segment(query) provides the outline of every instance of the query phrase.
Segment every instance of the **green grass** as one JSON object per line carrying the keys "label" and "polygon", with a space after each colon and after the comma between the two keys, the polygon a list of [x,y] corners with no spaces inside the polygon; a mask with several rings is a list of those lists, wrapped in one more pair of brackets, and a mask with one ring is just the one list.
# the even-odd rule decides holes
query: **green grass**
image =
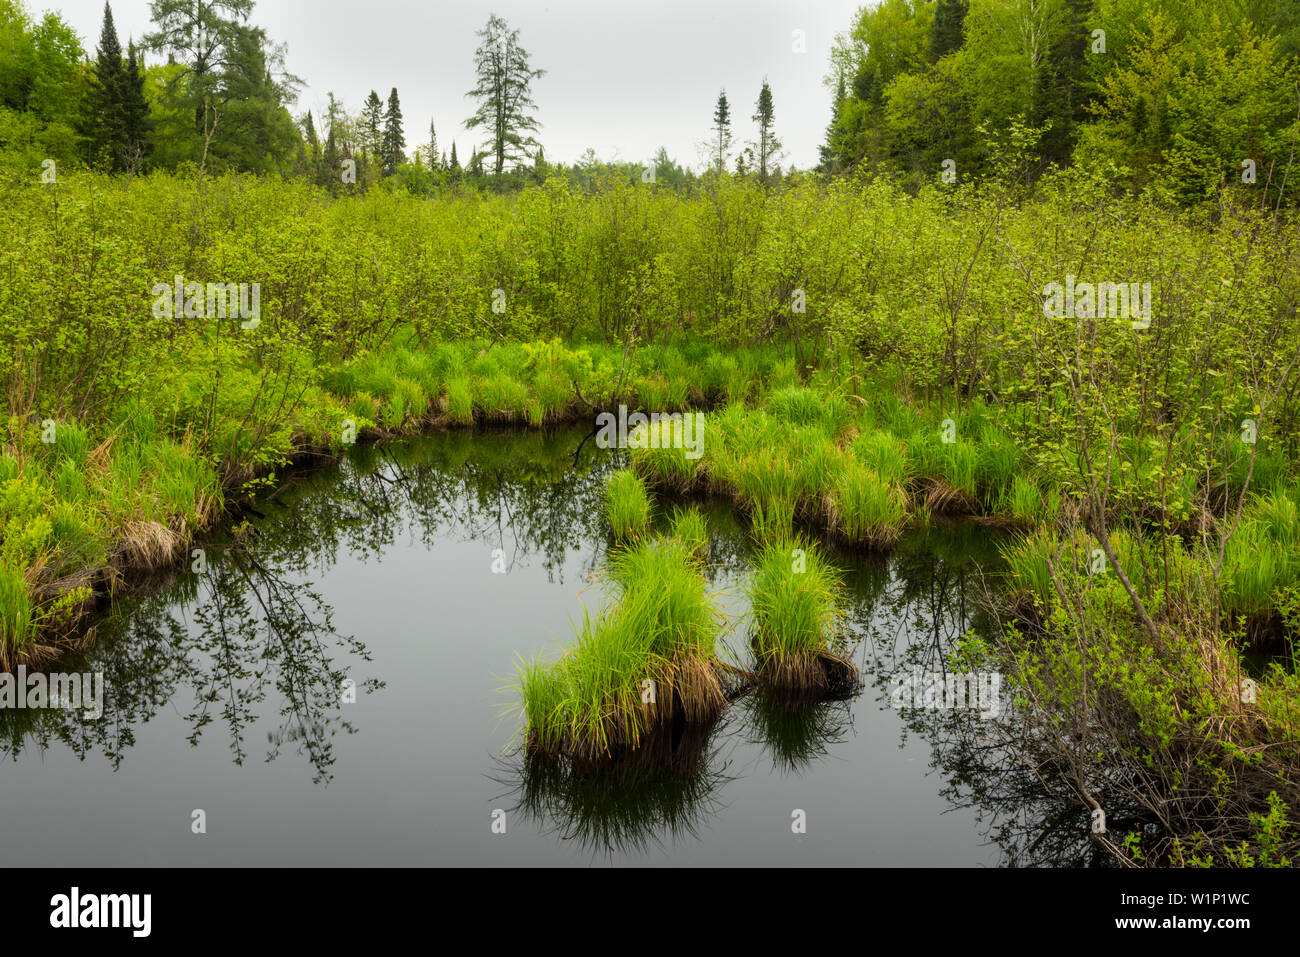
{"label": "green grass", "polygon": [[[660,419],[637,427],[628,439],[631,466],[637,473],[653,481],[682,492],[690,490],[700,477],[700,465],[704,458],[686,447],[684,421],[681,427],[669,420]],[[706,420],[702,427],[692,426],[692,441],[697,443],[701,454],[707,449],[706,435],[709,427]]]}
{"label": "green grass", "polygon": [[33,614],[32,601],[21,570],[5,562],[0,562],[0,649],[6,658],[24,649],[33,636]]}
{"label": "green grass", "polygon": [[697,508],[675,508],[671,518],[671,533],[673,538],[679,543],[693,559],[702,559],[708,552],[708,534],[707,523],[703,514]]}
{"label": "green grass", "polygon": [[883,480],[875,471],[864,465],[855,462],[844,469],[834,489],[833,500],[836,516],[835,523],[839,532],[851,542],[878,547],[890,546],[897,541],[907,517],[903,490]]}
{"label": "green grass", "polygon": [[643,480],[629,469],[622,469],[611,474],[607,480],[605,494],[605,512],[616,540],[635,539],[645,534],[649,528],[651,508],[648,494]]}
{"label": "green grass", "polygon": [[458,377],[446,381],[444,385],[447,403],[446,414],[451,421],[463,425],[472,425],[474,421],[474,399],[472,385],[468,378]]}
{"label": "green grass", "polygon": [[1055,536],[1045,527],[1019,537],[1001,547],[1000,552],[1006,565],[1006,573],[1015,593],[1048,605],[1055,597],[1049,560],[1053,554],[1056,543]]}
{"label": "green grass", "polygon": [[608,565],[609,580],[619,589],[618,600],[593,616],[587,613],[576,631],[574,646],[551,666],[537,661],[521,663],[514,687],[520,700],[528,749],[596,761],[620,749],[637,748],[646,734],[679,718],[691,723],[709,722],[726,704],[715,668],[719,619],[704,579],[685,547],[672,539],[657,539],[615,553]]}
{"label": "green grass", "polygon": [[816,544],[792,537],[768,542],[760,548],[753,562],[748,587],[758,673],[775,688],[788,693],[819,694],[850,677],[856,681],[856,669],[843,655],[841,635],[843,616],[841,579]]}

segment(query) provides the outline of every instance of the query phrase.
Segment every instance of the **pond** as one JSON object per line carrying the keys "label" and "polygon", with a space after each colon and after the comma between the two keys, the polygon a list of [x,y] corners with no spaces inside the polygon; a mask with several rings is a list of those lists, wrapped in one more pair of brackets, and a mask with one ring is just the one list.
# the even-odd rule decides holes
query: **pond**
{"label": "pond", "polygon": [[[799,709],[779,708],[754,693],[740,697],[702,740],[682,743],[681,759],[657,770],[576,777],[533,767],[518,750],[520,720],[509,685],[520,657],[557,657],[572,639],[574,621],[601,606],[603,591],[587,577],[600,570],[611,543],[602,516],[602,483],[624,454],[599,448],[585,431],[453,434],[355,449],[342,464],[291,476],[223,537],[202,543],[204,558],[150,596],[119,603],[88,652],[62,668],[105,675],[102,718],[67,709],[0,711],[0,797],[8,814],[8,866],[207,865],[582,865],[586,864],[988,866],[1087,863],[1087,819],[1081,812],[1046,803],[1031,776],[983,739],[978,711],[894,708],[891,675],[940,670],[955,638],[991,625],[980,601],[998,564],[995,536],[973,525],[912,532],[886,557],[831,552],[845,577],[853,652],[865,680],[856,697]],[[744,524],[722,502],[700,502],[710,525],[708,575],[730,620],[741,618],[750,540]],[[749,638],[738,624],[725,640],[744,666]]]}

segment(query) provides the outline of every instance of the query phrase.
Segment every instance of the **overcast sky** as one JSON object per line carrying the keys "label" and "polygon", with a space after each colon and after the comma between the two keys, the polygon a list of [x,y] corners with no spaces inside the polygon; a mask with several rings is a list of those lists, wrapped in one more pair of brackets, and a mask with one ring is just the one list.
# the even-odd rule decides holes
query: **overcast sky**
{"label": "overcast sky", "polygon": [[[517,29],[534,65],[548,72],[533,85],[542,142],[549,160],[571,162],[590,146],[605,160],[645,161],[662,145],[683,165],[700,167],[699,144],[707,139],[717,92],[725,87],[732,107],[734,137],[752,139],[754,106],[764,75],[773,89],[777,134],[785,144],[785,165],[814,166],[830,113],[830,94],[823,85],[833,35],[847,29],[862,0],[640,0],[430,0],[259,0],[251,18],[277,42],[287,44],[287,69],[306,80],[293,114],[311,109],[318,122],[330,90],[354,113],[372,88],[384,99],[396,85],[403,110],[408,151],[427,140],[429,119],[436,121],[440,151],[448,151],[454,138],[462,164],[480,139],[462,127],[475,105],[463,94],[472,87],[476,34],[493,12]],[[104,0],[26,0],[30,11],[57,10],[77,29],[92,57],[99,35]],[[148,0],[111,0],[121,43],[150,30]],[[795,30],[803,31],[806,53],[793,52]]]}

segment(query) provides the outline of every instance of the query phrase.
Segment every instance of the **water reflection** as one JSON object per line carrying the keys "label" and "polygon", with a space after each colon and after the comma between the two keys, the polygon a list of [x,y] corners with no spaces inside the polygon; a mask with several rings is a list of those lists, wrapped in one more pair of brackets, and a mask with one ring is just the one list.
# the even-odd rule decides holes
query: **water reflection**
{"label": "water reflection", "polygon": [[673,733],[651,736],[640,749],[608,766],[589,767],[516,752],[497,760],[491,779],[506,789],[502,797],[511,803],[508,820],[519,818],[546,834],[574,843],[592,857],[620,854],[644,854],[652,848],[665,849],[686,840],[698,841],[706,822],[725,807],[720,793],[735,776],[731,773],[718,723],[708,727],[676,728]]}
{"label": "water reflection", "polygon": [[[499,551],[508,571],[540,566],[548,582],[569,585],[561,600],[602,564],[609,541],[602,510],[603,479],[624,459],[596,446],[582,430],[556,433],[452,434],[355,450],[342,467],[292,477],[261,501],[245,526],[207,544],[207,573],[178,575],[163,593],[125,606],[105,623],[91,651],[65,663],[61,670],[105,672],[104,717],[94,721],[64,710],[0,712],[0,749],[15,762],[25,750],[68,749],[82,759],[102,753],[115,771],[127,762],[139,729],[166,710],[179,716],[190,747],[219,736],[236,766],[255,758],[301,761],[317,785],[334,780],[340,739],[365,730],[347,709],[348,680],[358,696],[391,697],[366,644],[335,629],[334,609],[317,585],[339,562],[375,564],[397,548],[461,542]],[[531,759],[514,750],[462,771],[487,776],[504,791],[500,799],[533,828],[595,856],[630,855],[699,839],[709,822],[724,812],[727,786],[737,779],[738,754],[759,755],[765,771],[810,783],[868,727],[896,726],[903,742],[918,737],[929,746],[933,788],[953,806],[973,809],[982,834],[999,848],[1004,865],[1071,865],[1089,862],[1088,823],[1072,804],[1051,799],[1041,770],[1018,766],[974,711],[891,710],[889,681],[898,671],[945,671],[956,639],[994,627],[981,599],[995,585],[996,543],[988,531],[967,524],[910,534],[887,556],[831,552],[844,572],[854,653],[866,684],[853,698],[792,708],[759,692],[742,695],[715,725],[698,734],[665,736],[614,768],[595,769]],[[746,530],[723,502],[698,502],[709,522],[708,578],[733,612],[743,611],[742,586],[753,548]],[[414,753],[429,727],[413,727],[397,746]],[[730,636],[737,661],[747,658],[745,634]],[[517,651],[535,654],[534,637],[522,635]],[[455,655],[454,648],[430,648],[428,656]],[[676,502],[661,502],[661,523]],[[435,734],[458,735],[456,727],[439,727]]]}

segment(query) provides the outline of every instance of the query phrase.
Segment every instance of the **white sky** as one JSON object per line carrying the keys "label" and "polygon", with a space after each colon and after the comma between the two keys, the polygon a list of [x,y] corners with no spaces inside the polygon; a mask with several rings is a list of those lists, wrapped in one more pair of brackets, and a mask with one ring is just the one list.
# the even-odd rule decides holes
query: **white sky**
{"label": "white sky", "polygon": [[[287,69],[306,80],[293,114],[310,108],[319,123],[330,90],[354,113],[373,87],[386,102],[391,87],[398,87],[409,151],[426,140],[430,117],[436,122],[440,150],[448,152],[454,137],[463,163],[479,139],[462,128],[475,103],[463,94],[472,87],[476,34],[493,12],[517,29],[534,66],[548,71],[532,86],[547,159],[571,163],[589,146],[604,160],[647,161],[661,144],[682,165],[701,167],[698,145],[707,139],[718,90],[725,87],[731,104],[734,139],[753,139],[752,113],[764,75],[773,89],[777,133],[785,147],[784,165],[813,166],[830,116],[830,94],[823,84],[834,34],[848,29],[861,0],[578,0],[260,0],[251,20],[266,29],[274,42],[287,44]],[[31,13],[57,9],[81,35],[86,51],[93,56],[102,20],[103,0],[25,0]],[[150,30],[148,0],[112,0],[114,18],[122,44]],[[794,30],[805,31],[806,53],[792,52]]]}

